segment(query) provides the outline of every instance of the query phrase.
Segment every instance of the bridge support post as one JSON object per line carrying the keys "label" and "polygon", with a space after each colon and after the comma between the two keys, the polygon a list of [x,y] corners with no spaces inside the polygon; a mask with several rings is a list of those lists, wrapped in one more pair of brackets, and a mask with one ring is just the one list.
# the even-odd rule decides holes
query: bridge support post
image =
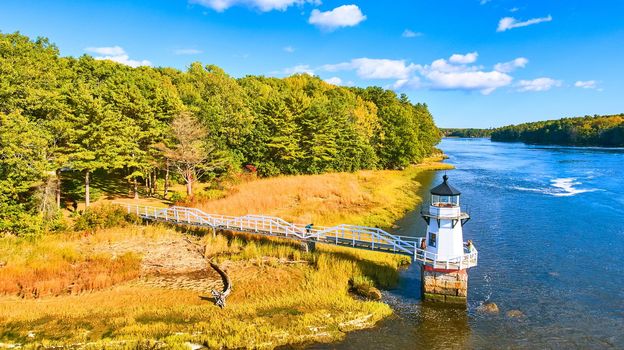
{"label": "bridge support post", "polygon": [[454,270],[436,269],[430,266],[423,265],[421,269],[422,296],[424,302],[440,302],[452,304],[466,304],[468,283],[468,275],[466,269],[458,270]]}
{"label": "bridge support post", "polygon": [[300,241],[301,250],[306,253],[314,252],[315,250],[316,245],[316,241],[312,240],[308,240],[306,241]]}

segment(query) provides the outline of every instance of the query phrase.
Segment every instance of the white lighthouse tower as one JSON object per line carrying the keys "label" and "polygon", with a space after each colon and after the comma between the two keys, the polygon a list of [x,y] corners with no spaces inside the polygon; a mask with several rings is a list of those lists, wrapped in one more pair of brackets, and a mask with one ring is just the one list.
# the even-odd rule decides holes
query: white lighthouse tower
{"label": "white lighthouse tower", "polygon": [[431,189],[431,202],[427,207],[423,207],[421,214],[427,223],[427,232],[415,258],[423,265],[422,272],[422,288],[424,300],[441,301],[455,303],[465,303],[467,294],[467,269],[477,265],[477,252],[472,242],[464,243],[462,226],[471,218],[466,212],[462,212],[460,205],[460,191],[448,184],[448,175],[443,175],[443,183]]}

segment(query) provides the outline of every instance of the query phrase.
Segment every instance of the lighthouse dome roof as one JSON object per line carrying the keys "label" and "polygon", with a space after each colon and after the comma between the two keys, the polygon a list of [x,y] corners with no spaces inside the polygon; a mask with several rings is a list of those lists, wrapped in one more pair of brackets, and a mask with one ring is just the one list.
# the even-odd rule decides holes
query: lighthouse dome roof
{"label": "lighthouse dome roof", "polygon": [[433,188],[430,192],[432,195],[445,196],[458,196],[462,193],[461,192],[452,186],[448,184],[448,176],[444,174],[443,179],[443,183]]}

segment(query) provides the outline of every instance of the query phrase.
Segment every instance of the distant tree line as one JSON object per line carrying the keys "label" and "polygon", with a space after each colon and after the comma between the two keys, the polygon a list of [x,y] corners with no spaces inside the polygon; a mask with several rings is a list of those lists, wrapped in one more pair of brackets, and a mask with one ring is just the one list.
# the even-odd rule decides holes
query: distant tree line
{"label": "distant tree line", "polygon": [[598,115],[536,122],[513,125],[503,127],[493,130],[491,137],[491,141],[522,142],[530,144],[552,144],[557,145],[582,146],[624,147],[624,114],[600,116]]}
{"label": "distant tree line", "polygon": [[157,192],[156,184],[165,181],[163,190],[166,194],[171,176],[187,184],[187,193],[192,196],[194,183],[239,171],[244,166],[257,170],[258,175],[303,174],[364,169],[398,169],[420,161],[433,152],[441,136],[426,105],[409,101],[407,97],[378,87],[360,88],[337,87],[309,75],[296,75],[283,79],[255,76],[234,79],[217,66],[192,63],[185,72],[171,68],[131,67],[85,55],[78,58],[60,56],[58,49],[45,38],[31,39],[18,33],[0,34],[0,233],[49,229],[59,215],[63,184],[68,174],[81,174],[85,204],[90,203],[90,181],[94,172],[120,175],[127,183],[129,194],[136,196],[139,184],[146,186],[151,194]]}
{"label": "distant tree line", "polygon": [[444,137],[472,138],[490,138],[491,134],[494,129],[466,128],[441,128],[440,130]]}

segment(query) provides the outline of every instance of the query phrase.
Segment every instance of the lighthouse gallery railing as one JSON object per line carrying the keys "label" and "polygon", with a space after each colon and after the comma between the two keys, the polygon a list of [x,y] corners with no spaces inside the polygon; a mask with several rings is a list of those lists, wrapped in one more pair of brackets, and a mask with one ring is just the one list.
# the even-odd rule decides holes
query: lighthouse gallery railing
{"label": "lighthouse gallery railing", "polygon": [[464,255],[449,259],[440,260],[436,254],[420,248],[424,238],[409,237],[391,234],[379,228],[343,224],[329,227],[322,227],[316,226],[309,230],[303,224],[295,224],[274,216],[257,215],[232,216],[217,214],[208,214],[199,209],[195,208],[176,206],[164,208],[137,205],[119,202],[114,204],[125,207],[129,213],[133,213],[146,220],[159,221],[177,224],[206,227],[295,239],[303,241],[313,241],[323,243],[411,256],[416,261],[436,268],[453,269],[464,269],[477,265],[478,253],[474,247],[471,251],[466,251]]}

